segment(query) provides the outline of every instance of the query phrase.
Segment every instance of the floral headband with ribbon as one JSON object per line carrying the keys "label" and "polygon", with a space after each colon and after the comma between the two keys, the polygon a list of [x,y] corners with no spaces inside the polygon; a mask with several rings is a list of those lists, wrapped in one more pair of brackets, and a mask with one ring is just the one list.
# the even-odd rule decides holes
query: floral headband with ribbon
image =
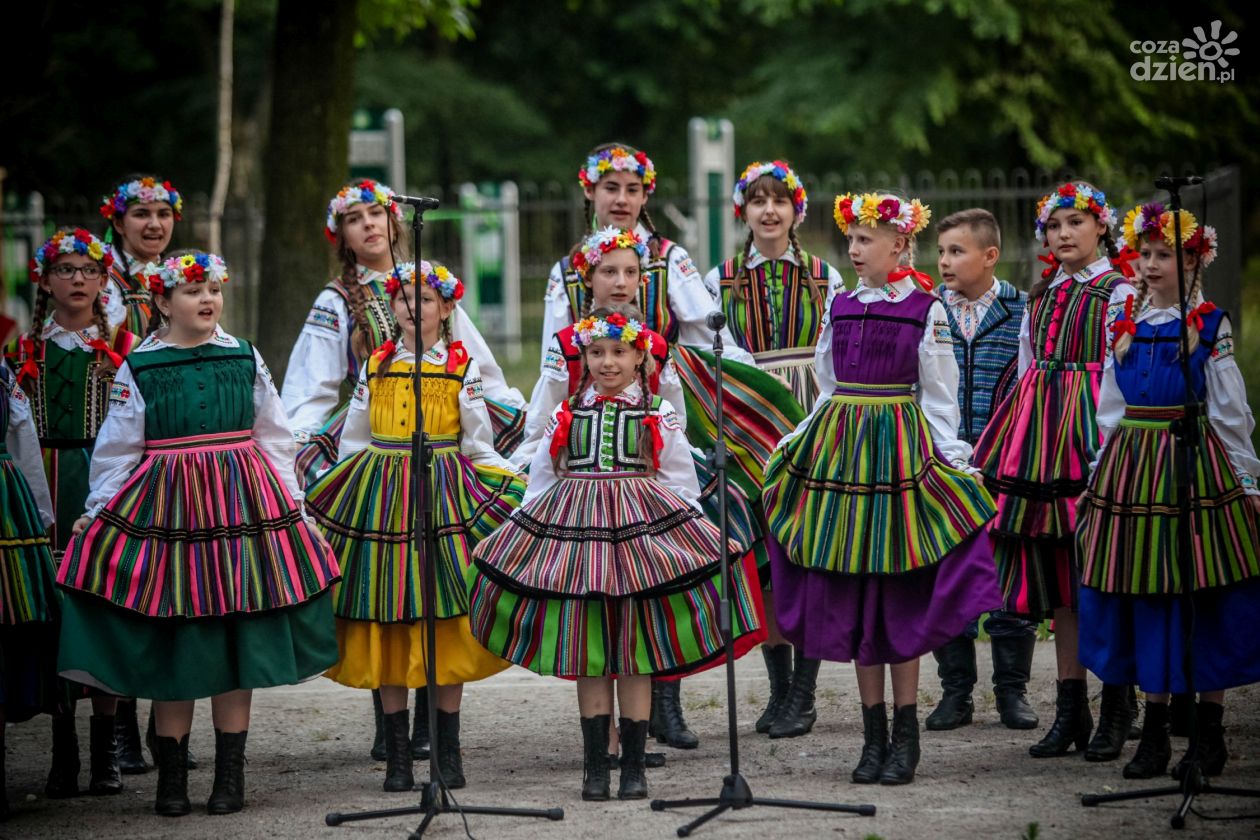
{"label": "floral headband with ribbon", "polygon": [[847,236],[851,227],[855,224],[868,226],[873,228],[882,223],[891,224],[899,233],[915,236],[926,228],[931,218],[930,207],[917,199],[905,200],[891,194],[877,193],[855,194],[847,193],[836,197],[834,204],[833,216],[841,232]]}
{"label": "floral headband with ribbon", "polygon": [[226,264],[222,258],[215,254],[197,251],[192,253],[170,257],[160,263],[148,263],[140,271],[140,277],[145,287],[153,294],[166,294],[179,285],[202,282],[213,280],[226,284],[229,280]]}
{"label": "floral headband with ribbon", "polygon": [[378,204],[388,209],[397,219],[402,220],[403,216],[402,208],[394,199],[395,193],[391,188],[371,179],[365,179],[359,182],[345,186],[330,200],[327,210],[325,234],[329,241],[333,243],[338,227],[338,219],[354,206],[361,204]]}
{"label": "floral headband with ribbon", "polygon": [[602,261],[604,255],[618,249],[631,249],[637,254],[641,267],[648,256],[648,250],[646,245],[634,231],[609,226],[588,235],[570,261],[572,266],[584,279],[590,271]]}
{"label": "floral headband with ribbon", "polygon": [[180,220],[183,203],[182,195],[166,180],[158,183],[154,177],[145,177],[117,185],[112,194],[105,196],[99,210],[102,216],[107,219],[124,215],[130,205],[139,203],[164,202],[171,204],[175,220]]}
{"label": "floral headband with ribbon", "polygon": [[587,316],[575,325],[573,339],[575,344],[582,349],[589,347],[596,341],[602,339],[613,339],[645,351],[651,352],[652,346],[651,336],[644,325],[639,321],[614,312],[606,317]]}
{"label": "floral headband with ribbon", "polygon": [[1107,204],[1105,195],[1102,191],[1082,182],[1070,182],[1062,185],[1055,191],[1043,197],[1038,203],[1035,227],[1035,234],[1039,242],[1046,243],[1045,230],[1051,216],[1057,209],[1076,209],[1090,213],[1108,228],[1114,226],[1116,220],[1114,210]]}
{"label": "floral headband with ribbon", "polygon": [[[1160,202],[1153,202],[1135,207],[1127,213],[1122,225],[1119,246],[1138,249],[1143,238],[1161,241],[1170,248],[1175,249],[1175,230],[1173,213]],[[1195,255],[1199,258],[1201,267],[1205,268],[1215,259],[1217,252],[1217,233],[1212,226],[1200,226],[1194,215],[1183,208],[1180,214],[1181,241],[1184,251]]]}
{"label": "floral headband with ribbon", "polygon": [[[432,288],[446,301],[458,301],[464,296],[465,288],[461,280],[442,264],[434,264],[422,259],[419,266],[419,274],[423,282]],[[391,296],[395,294],[405,285],[411,285],[416,282],[417,268],[414,262],[405,262],[397,265],[385,283],[385,291]]]}
{"label": "floral headband with ribbon", "polygon": [[31,279],[37,284],[54,260],[62,254],[79,254],[101,263],[107,270],[113,262],[113,258],[105,243],[83,227],[58,231],[39,248],[29,262]]}
{"label": "floral headband with ribbon", "polygon": [[646,194],[650,195],[654,192],[656,184],[656,171],[653,163],[644,152],[632,150],[622,146],[615,146],[592,154],[578,173],[580,184],[585,188],[593,187],[606,173],[613,171],[623,171],[632,173],[641,178]]}
{"label": "floral headband with ribbon", "polygon": [[763,176],[770,176],[782,182],[788,190],[794,207],[796,224],[800,224],[805,220],[808,203],[806,192],[799,178],[790,165],[780,159],[768,163],[754,162],[745,169],[736,183],[733,194],[734,214],[737,219],[742,218],[748,187]]}

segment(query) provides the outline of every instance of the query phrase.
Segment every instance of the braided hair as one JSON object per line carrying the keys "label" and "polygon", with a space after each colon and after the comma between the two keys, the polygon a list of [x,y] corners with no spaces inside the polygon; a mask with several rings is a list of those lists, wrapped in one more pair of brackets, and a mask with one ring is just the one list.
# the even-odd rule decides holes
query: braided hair
{"label": "braided hair", "polygon": [[[334,237],[335,250],[341,269],[339,281],[349,294],[348,304],[351,315],[351,350],[361,364],[375,348],[370,346],[370,336],[366,326],[367,316],[366,307],[372,296],[363,284],[359,283],[359,263],[357,257],[345,240],[344,226],[339,225]],[[405,260],[407,255],[406,230],[403,223],[387,210],[387,236],[391,236],[391,252],[394,260]]]}
{"label": "braided hair", "polygon": [[[43,327],[50,310],[54,306],[51,294],[42,287],[38,285],[36,298],[29,335],[34,345],[32,352],[35,359],[41,358],[44,343],[43,332]],[[25,379],[33,385],[38,380],[38,372],[33,376],[25,375]],[[24,375],[19,371],[19,381],[23,380]]]}

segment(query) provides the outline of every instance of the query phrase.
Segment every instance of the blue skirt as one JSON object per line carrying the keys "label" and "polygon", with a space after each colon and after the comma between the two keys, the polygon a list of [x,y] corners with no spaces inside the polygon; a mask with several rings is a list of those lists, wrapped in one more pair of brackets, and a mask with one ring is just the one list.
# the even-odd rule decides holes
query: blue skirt
{"label": "blue skirt", "polygon": [[[1084,666],[1107,684],[1135,684],[1149,693],[1187,692],[1183,675],[1182,610],[1179,596],[1110,594],[1082,585],[1079,590],[1079,657]],[[1253,579],[1227,587],[1198,590],[1195,594],[1196,620],[1194,639],[1194,688],[1197,692],[1222,690],[1260,682],[1260,581]]]}

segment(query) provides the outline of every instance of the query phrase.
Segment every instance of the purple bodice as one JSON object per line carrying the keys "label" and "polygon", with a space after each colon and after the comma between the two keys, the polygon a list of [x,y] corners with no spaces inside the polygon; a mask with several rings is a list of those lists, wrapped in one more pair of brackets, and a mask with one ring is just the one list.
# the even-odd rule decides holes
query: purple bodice
{"label": "purple bodice", "polygon": [[836,295],[831,307],[833,369],[837,382],[846,383],[884,385],[912,385],[918,382],[919,358],[918,348],[922,340],[930,308],[937,298],[914,288],[907,298],[895,303],[883,299],[866,305],[847,293]]}

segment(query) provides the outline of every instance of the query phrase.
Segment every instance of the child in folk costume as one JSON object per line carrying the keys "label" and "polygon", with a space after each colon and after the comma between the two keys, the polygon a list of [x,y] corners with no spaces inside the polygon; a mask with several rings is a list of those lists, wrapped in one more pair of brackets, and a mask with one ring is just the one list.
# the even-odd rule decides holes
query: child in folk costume
{"label": "child in folk costume", "polygon": [[146,334],[153,313],[151,297],[140,278],[140,271],[148,262],[159,262],[171,241],[174,223],[180,220],[184,199],[170,182],[153,175],[136,174],[127,177],[103,198],[99,211],[109,224],[103,240],[108,244],[113,261],[110,267],[110,283],[103,297],[110,326],[121,326],[138,335]]}
{"label": "child in folk costume", "polygon": [[[299,447],[298,470],[307,485],[337,462],[339,440],[348,404],[341,396],[356,387],[362,367],[370,352],[395,335],[397,327],[385,285],[397,261],[403,261],[410,250],[411,235],[403,222],[403,210],[389,186],[367,179],[343,187],[329,202],[324,231],[335,252],[341,273],[318,294],[292,351],[281,393]],[[451,318],[451,333],[478,363],[496,436],[496,448],[508,454],[523,436],[525,400],[517,390],[509,387],[487,344],[461,307],[457,306]],[[424,693],[417,692],[412,752],[416,759],[428,758],[428,735]],[[385,761],[384,729],[379,695],[374,690],[375,733],[372,756]]]}
{"label": "child in folk costume", "polygon": [[[885,192],[837,197],[835,220],[846,237],[859,284],[853,292],[832,289],[817,348],[816,368],[821,394],[810,416],[779,446],[767,469],[766,510],[773,537],[783,549],[772,556],[773,580],[780,630],[806,657],[855,662],[864,722],[864,748],[851,779],[856,783],[906,784],[913,780],[919,757],[917,702],[919,657],[959,634],[971,620],[1001,603],[985,523],[994,514],[990,498],[968,469],[971,447],[958,438],[957,372],[946,313],[931,289],[930,279],[912,269],[914,238],[929,223],[928,207]],[[890,743],[885,703],[885,664],[890,665],[894,708]]]}
{"label": "child in folk costume", "polygon": [[[959,438],[973,445],[987,423],[993,407],[1010,393],[1016,381],[1020,326],[1027,296],[994,275],[1002,244],[998,222],[987,210],[975,208],[953,213],[937,224],[938,266],[944,283],[935,290],[945,305],[960,375],[958,398],[961,416]],[[1032,729],[1040,721],[1025,697],[1036,640],[1036,623],[995,609],[985,618],[984,628],[992,644],[994,698],[1002,723],[1010,729]],[[971,723],[973,715],[972,691],[977,680],[975,644],[979,626],[972,624],[966,632],[934,652],[943,691],[941,701],[925,722],[927,730],[949,730]]]}
{"label": "child in folk costume", "polygon": [[[1200,276],[1216,255],[1217,233],[1183,210],[1180,221],[1188,299],[1179,301],[1173,213],[1157,203],[1135,206],[1124,219],[1122,241],[1140,252],[1136,295],[1126,298],[1123,315],[1113,323],[1114,352],[1104,372],[1097,418],[1103,446],[1082,501],[1077,536],[1082,566],[1080,653],[1083,664],[1109,684],[1138,684],[1147,695],[1142,737],[1134,758],[1123,768],[1125,778],[1149,778],[1164,773],[1170,760],[1168,693],[1189,691],[1183,674],[1182,594],[1189,585],[1195,602],[1193,689],[1198,692],[1198,755],[1204,775],[1220,775],[1228,755],[1222,726],[1224,690],[1260,680],[1260,558],[1260,464],[1250,437],[1255,425],[1234,353],[1232,329],[1227,314],[1202,297]],[[1180,319],[1188,311],[1191,385],[1201,410],[1196,419],[1200,439],[1196,462],[1190,465],[1192,580],[1185,580],[1177,532],[1188,525],[1178,514],[1176,424],[1185,415],[1186,385],[1181,364]],[[1182,776],[1191,758],[1187,752],[1172,774]]]}
{"label": "child in folk costume", "polygon": [[[735,185],[733,199],[735,216],[748,224],[748,235],[741,254],[718,265],[705,278],[706,286],[720,302],[731,334],[762,370],[782,377],[790,385],[791,414],[802,418],[817,398],[818,386],[814,371],[814,350],[829,288],[843,288],[843,281],[837,269],[804,251],[797,240],[797,228],[804,220],[808,205],[805,187],[787,162],[751,162]],[[807,735],[816,721],[815,690],[819,661],[802,656],[781,634],[775,622],[772,593],[768,588],[764,594],[769,641],[762,649],[770,684],[769,701],[755,724],[756,732],[767,733],[773,738]],[[767,396],[787,396],[773,390]]]}
{"label": "child in folk costume", "polygon": [[[645,152],[617,143],[607,143],[594,148],[577,174],[586,199],[584,218],[592,220],[592,232],[608,227],[630,230],[647,246],[648,259],[633,302],[645,317],[644,326],[670,341],[670,353],[685,389],[693,398],[677,410],[691,412],[686,428],[687,437],[703,451],[713,446],[715,427],[715,384],[712,358],[707,351],[714,335],[706,325],[706,316],[718,307],[685,249],[657,234],[646,206],[656,186],[656,169]],[[750,356],[723,327],[726,431],[730,453],[728,484],[739,507],[750,505],[758,511],[762,469],[776,441],[789,431],[798,418],[792,415],[781,383],[756,369]],[[553,265],[545,298],[542,363],[545,368],[551,337],[567,325],[576,323],[592,311],[593,302],[585,280],[569,256]],[[679,695],[679,681],[667,681],[653,686],[652,735],[673,747],[687,749],[698,747],[698,739],[686,724]],[[765,536],[755,519],[750,521],[758,547]],[[707,480],[702,484],[706,506],[716,483]],[[778,394],[779,399],[767,399],[766,394]]]}
{"label": "child in folk costume", "polygon": [[[621,747],[619,799],[646,797],[644,766],[652,676],[685,673],[722,657],[724,650],[719,626],[721,542],[718,531],[701,513],[691,452],[673,406],[650,392],[652,347],[645,327],[617,307],[596,310],[577,324],[574,341],[581,347],[586,371],[579,392],[555,408],[546,435],[550,446],[538,450],[530,467],[530,484],[522,509],[475,550],[477,576],[470,578],[473,633],[489,650],[537,673],[576,678],[584,749],[583,799],[602,800],[610,796],[610,771],[607,753],[615,684],[620,710]],[[733,586],[732,635],[737,639],[760,629],[755,584],[736,561],[727,584]],[[732,541],[725,548],[735,561],[742,553]]]}
{"label": "child in folk costume", "polygon": [[341,435],[339,463],[309,488],[307,503],[342,562],[343,578],[334,597],[340,659],[326,675],[350,687],[379,689],[383,709],[387,760],[385,791],[411,791],[414,786],[406,691],[426,686],[422,559],[416,555],[413,540],[411,439],[416,417],[413,383],[416,347],[422,347],[420,408],[433,450],[431,481],[435,556],[425,559],[436,564],[436,674],[438,686],[438,766],[448,788],[465,786],[459,739],[462,686],[506,669],[508,663],[490,654],[470,635],[465,577],[474,545],[501,524],[519,503],[524,489],[508,462],[496,453],[477,363],[450,336],[450,320],[464,285],[444,267],[424,262],[401,264],[386,285],[402,338],[385,342],[364,365]]}
{"label": "child in folk costume", "polygon": [[[51,534],[54,554],[59,554],[70,540],[72,523],[82,513],[89,490],[89,471],[94,445],[105,417],[112,380],[123,358],[140,339],[122,327],[109,327],[102,294],[107,285],[112,258],[107,245],[84,229],[64,228],[43,244],[32,260],[32,278],[38,287],[31,329],[9,349],[8,360],[28,398],[43,452],[44,464],[52,497],[55,520]],[[93,691],[91,730],[91,794],[116,794],[123,790],[116,757],[115,724],[116,697]],[[45,791],[52,799],[78,796],[79,755],[72,701],[84,693],[77,687],[71,689],[68,712],[54,715],[52,763]]]}
{"label": "child in folk costume", "polygon": [[1032,757],[1064,756],[1073,744],[1092,761],[1118,758],[1132,720],[1127,685],[1105,683],[1099,726],[1092,740],[1093,719],[1089,708],[1084,668],[1077,657],[1078,616],[1076,610],[1080,570],[1074,543],[1078,497],[1085,488],[1090,463],[1096,460],[1099,442],[1095,408],[1104,364],[1110,353],[1109,328],[1134,290],[1111,260],[1121,257],[1110,234],[1115,215],[1102,192],[1085,182],[1064,184],[1039,202],[1035,233],[1050,250],[1049,267],[1031,290],[1020,330],[1019,381],[1014,391],[998,405],[976,445],[975,464],[984,472],[987,487],[996,494],[999,513],[991,527],[1006,611],[1035,619],[1054,617],[1058,678],[1055,720],[1041,741],[1029,748]]}
{"label": "child in folk costume", "polygon": [[40,446],[28,399],[7,367],[0,366],[0,577],[4,581],[0,591],[0,822],[7,818],[9,809],[6,792],[4,733],[6,724],[25,721],[40,713],[61,711],[57,672],[57,626],[59,611],[55,587],[55,571],[46,529],[54,523],[53,507],[42,463]]}
{"label": "child in folk costume", "polygon": [[158,772],[155,812],[169,817],[188,814],[186,752],[196,699],[212,697],[216,747],[214,785],[206,810],[212,814],[232,814],[244,806],[244,760],[252,689],[295,683],[322,672],[336,660],[331,588],[338,575],[337,562],[315,527],[304,519],[293,461],[295,448],[277,392],[255,348],[218,328],[227,268],[218,256],[192,251],[146,266],[143,276],[167,325],[160,338],[152,334],[131,356],[115,378],[92,466],[92,491],[57,576],[65,594],[60,656],[61,674],[112,692],[154,699]]}

